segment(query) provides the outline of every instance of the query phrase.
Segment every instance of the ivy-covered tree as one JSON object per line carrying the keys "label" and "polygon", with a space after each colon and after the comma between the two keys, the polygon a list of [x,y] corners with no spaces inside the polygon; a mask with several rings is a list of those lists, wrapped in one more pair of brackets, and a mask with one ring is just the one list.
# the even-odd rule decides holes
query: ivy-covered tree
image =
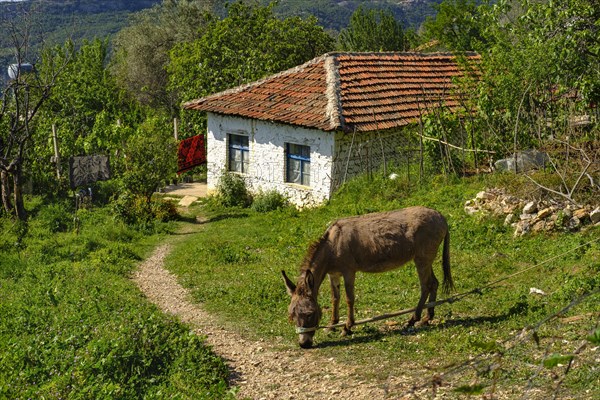
{"label": "ivy-covered tree", "polygon": [[352,15],[348,27],[342,30],[339,36],[339,48],[343,51],[354,51],[358,52],[375,51],[404,51],[408,49],[409,45],[402,25],[398,22],[390,11],[376,10],[373,9],[367,10],[360,6]]}
{"label": "ivy-covered tree", "polygon": [[167,88],[168,77],[165,68],[169,61],[169,52],[175,44],[194,40],[201,35],[207,23],[213,18],[210,13],[218,2],[210,0],[165,0],[160,4],[136,14],[131,24],[119,32],[114,40],[114,54],[113,71],[120,85],[134,98],[144,105],[149,105],[163,108],[170,111],[178,107],[177,101],[171,95]]}

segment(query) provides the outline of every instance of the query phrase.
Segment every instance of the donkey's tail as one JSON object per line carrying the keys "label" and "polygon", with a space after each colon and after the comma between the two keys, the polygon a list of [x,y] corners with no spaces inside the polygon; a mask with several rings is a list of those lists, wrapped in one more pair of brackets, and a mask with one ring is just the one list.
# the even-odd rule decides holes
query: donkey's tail
{"label": "donkey's tail", "polygon": [[450,251],[449,247],[450,237],[449,229],[446,234],[444,239],[443,252],[442,264],[444,277],[442,290],[444,294],[448,294],[454,290],[454,285],[451,272],[450,259]]}

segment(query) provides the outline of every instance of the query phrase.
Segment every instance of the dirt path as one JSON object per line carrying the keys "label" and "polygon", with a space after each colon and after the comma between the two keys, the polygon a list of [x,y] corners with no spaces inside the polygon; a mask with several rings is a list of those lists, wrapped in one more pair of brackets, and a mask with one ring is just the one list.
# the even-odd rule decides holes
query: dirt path
{"label": "dirt path", "polygon": [[196,333],[206,336],[215,353],[225,359],[231,371],[230,385],[239,387],[238,397],[244,399],[367,399],[371,400],[388,398],[399,399],[411,386],[409,377],[399,376],[389,377],[385,383],[360,379],[359,367],[342,365],[331,359],[326,359],[319,355],[317,350],[285,350],[277,349],[274,343],[247,340],[235,332],[229,331],[222,327],[213,316],[189,300],[189,292],[179,284],[175,276],[163,268],[164,260],[170,251],[172,245],[166,244],[157,248],[151,256],[140,265],[133,278],[147,297],[164,311],[175,315],[182,321],[191,325]]}

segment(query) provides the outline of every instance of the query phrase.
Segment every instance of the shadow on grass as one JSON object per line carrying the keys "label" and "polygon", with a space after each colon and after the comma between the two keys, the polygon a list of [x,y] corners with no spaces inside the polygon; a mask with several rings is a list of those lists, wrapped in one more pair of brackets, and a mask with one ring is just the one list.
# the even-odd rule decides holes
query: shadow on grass
{"label": "shadow on grass", "polygon": [[345,337],[339,337],[341,331],[336,331],[328,334],[321,340],[316,341],[316,348],[320,348],[339,347],[354,344],[370,343],[387,337],[402,336],[412,336],[423,332],[460,326],[466,328],[486,323],[495,324],[505,321],[510,317],[510,312],[496,316],[480,317],[469,317],[450,319],[438,324],[429,325],[414,327],[403,326],[398,328],[391,328],[387,330],[379,329],[375,323],[362,327],[356,327],[353,335]]}

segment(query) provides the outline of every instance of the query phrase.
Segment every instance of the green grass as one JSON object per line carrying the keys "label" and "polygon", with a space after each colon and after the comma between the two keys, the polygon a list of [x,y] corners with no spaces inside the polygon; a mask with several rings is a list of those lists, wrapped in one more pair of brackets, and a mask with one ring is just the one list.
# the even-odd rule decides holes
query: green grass
{"label": "green grass", "polygon": [[[344,338],[321,331],[316,334],[316,352],[343,362],[363,364],[362,370],[384,380],[390,375],[415,374],[415,385],[452,364],[457,365],[482,354],[482,363],[447,378],[451,386],[465,392],[481,390],[490,393],[495,382],[503,390],[521,395],[528,384],[548,395],[564,373],[565,365],[538,368],[550,354],[572,355],[598,323],[598,295],[592,296],[562,315],[542,325],[538,331],[539,347],[533,339],[514,342],[523,328],[533,325],[561,309],[582,294],[600,287],[600,241],[563,256],[567,252],[599,237],[598,227],[575,233],[553,234],[513,238],[512,229],[498,220],[465,215],[463,203],[484,188],[505,182],[506,178],[482,177],[461,180],[437,179],[418,189],[400,181],[360,178],[347,185],[324,207],[301,211],[286,209],[264,214],[245,209],[222,209],[206,206],[196,210],[208,219],[200,233],[189,236],[167,259],[168,266],[191,289],[196,300],[222,318],[225,323],[251,336],[264,338],[288,349],[297,347],[294,331],[287,321],[288,298],[280,274],[281,269],[295,277],[308,245],[322,234],[330,222],[340,217],[416,205],[425,205],[439,210],[447,217],[451,231],[451,258],[457,293],[470,290],[557,256],[553,261],[501,283],[498,287],[455,303],[437,307],[435,325],[414,330],[405,329],[403,324],[408,317],[397,319],[397,325],[381,322],[355,327],[353,336]],[[383,274],[359,274],[356,281],[356,319],[415,306],[419,292],[416,273],[411,265]],[[563,394],[576,398],[600,397],[600,372],[597,366],[598,348],[589,343],[561,384]],[[320,304],[325,307],[323,324],[328,319],[329,289],[326,283],[320,292]],[[547,296],[529,295],[530,287],[542,289]],[[486,354],[500,346],[510,347],[493,356]],[[441,277],[441,266],[436,262],[436,274]]]}
{"label": "green grass", "polygon": [[[33,216],[27,228],[0,218],[0,398],[21,399],[33,398],[112,399],[133,399],[137,398],[220,399],[228,396],[227,367],[188,327],[165,315],[147,301],[128,276],[133,269],[165,235],[138,231],[115,221],[105,208],[79,212],[80,224],[79,235],[74,232],[73,217],[67,203],[45,205],[37,198],[30,205]],[[175,225],[157,225],[163,232],[174,231]]]}

